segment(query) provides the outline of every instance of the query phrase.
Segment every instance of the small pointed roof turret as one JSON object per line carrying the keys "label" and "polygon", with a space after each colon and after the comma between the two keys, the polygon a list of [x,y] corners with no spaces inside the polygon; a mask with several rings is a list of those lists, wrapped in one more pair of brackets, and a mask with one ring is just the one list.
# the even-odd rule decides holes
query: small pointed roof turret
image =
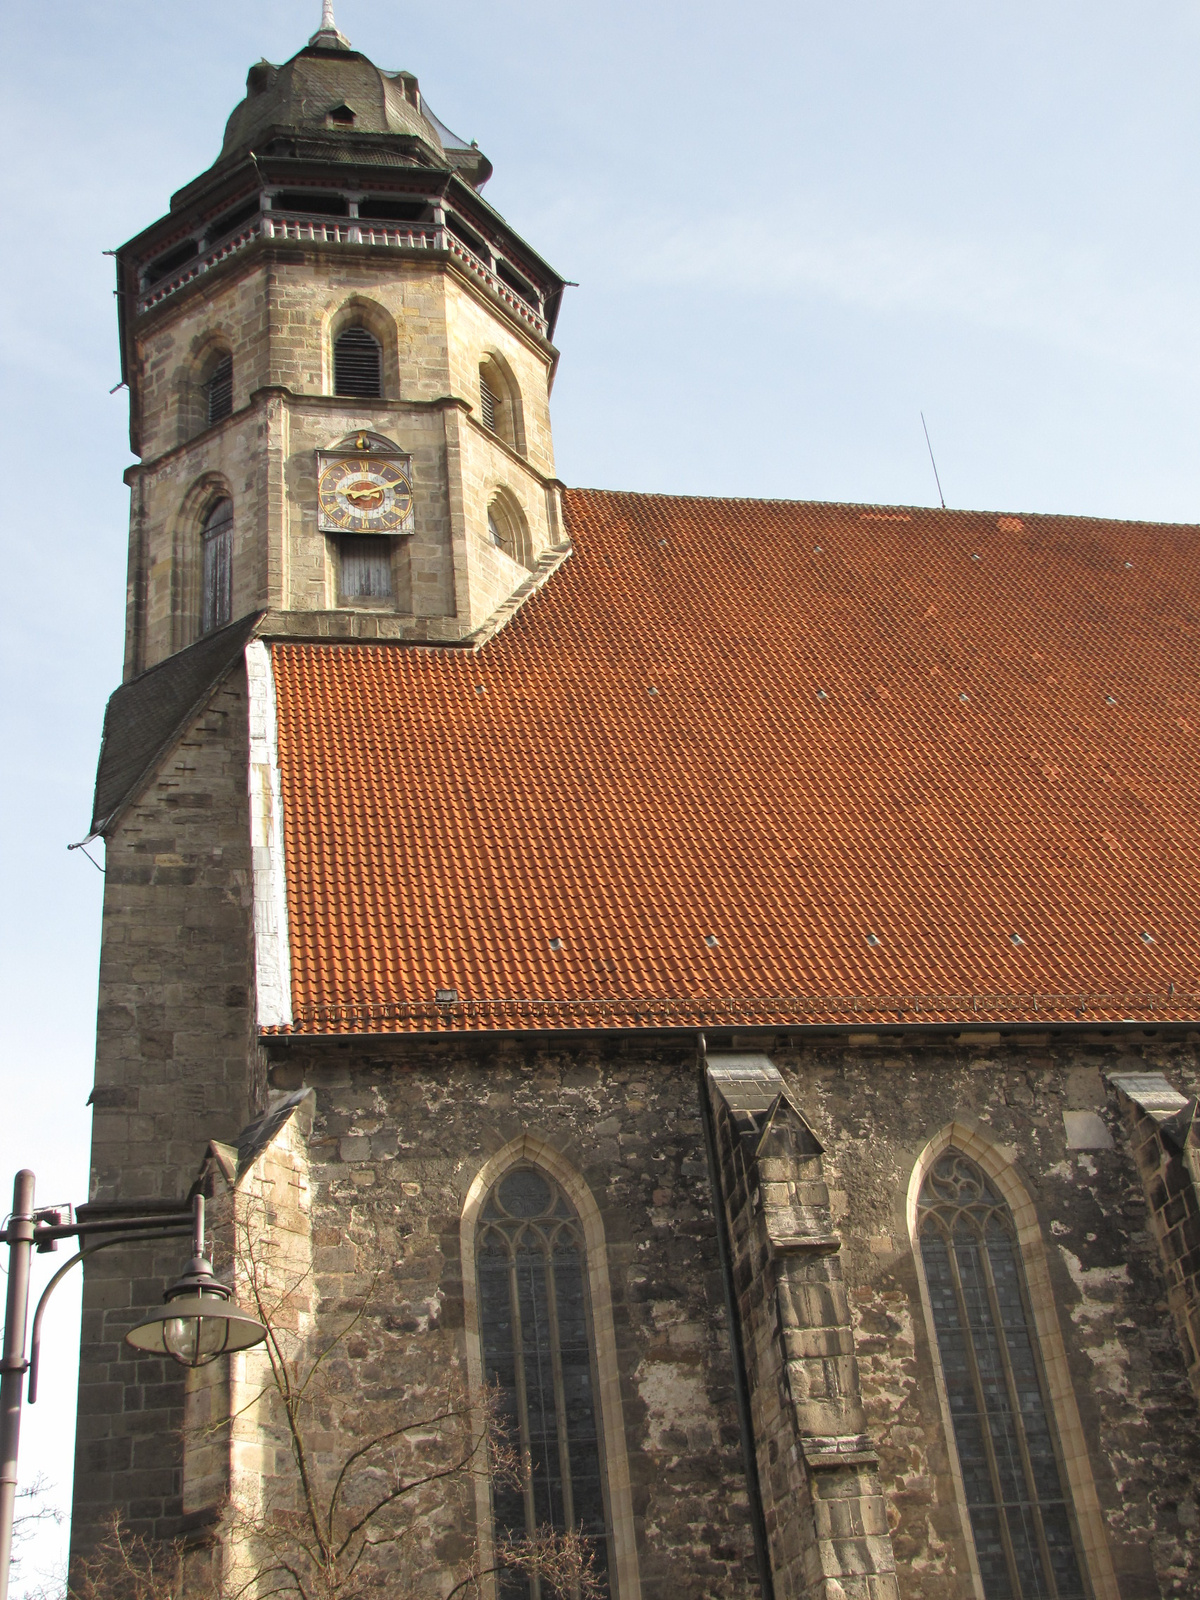
{"label": "small pointed roof turret", "polygon": [[337,29],[334,17],[333,0],[322,0],[322,15],[320,27],[309,40],[309,47],[344,49],[351,49],[349,40]]}

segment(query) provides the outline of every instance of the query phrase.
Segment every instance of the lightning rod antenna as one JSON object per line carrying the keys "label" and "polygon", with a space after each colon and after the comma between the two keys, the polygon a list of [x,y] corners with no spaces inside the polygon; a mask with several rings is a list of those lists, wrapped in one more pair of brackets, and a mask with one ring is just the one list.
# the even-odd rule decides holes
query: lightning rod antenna
{"label": "lightning rod antenna", "polygon": [[920,415],[930,457],[934,473],[942,509],[946,509],[946,504],[941,485],[927,425],[922,411]]}

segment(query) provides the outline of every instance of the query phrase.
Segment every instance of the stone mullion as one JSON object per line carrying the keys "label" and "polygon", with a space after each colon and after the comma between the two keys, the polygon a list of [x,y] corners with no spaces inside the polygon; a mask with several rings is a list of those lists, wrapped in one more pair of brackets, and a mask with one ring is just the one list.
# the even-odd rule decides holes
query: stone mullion
{"label": "stone mullion", "polygon": [[556,1425],[563,1504],[564,1527],[568,1530],[575,1530],[569,1442],[567,1434],[565,1396],[562,1371],[561,1346],[557,1302],[557,1283],[554,1271],[552,1251],[546,1250],[547,1300],[550,1329],[550,1344],[556,1415]]}
{"label": "stone mullion", "polygon": [[[514,1356],[514,1370],[521,1458],[521,1474],[527,1534],[531,1534],[537,1526],[532,1483],[532,1454],[529,1430],[528,1399],[525,1372],[523,1329],[521,1316],[517,1252],[515,1245],[509,1240],[509,1274]],[[535,1576],[531,1581],[532,1600],[540,1600],[540,1584]]]}
{"label": "stone mullion", "polygon": [[[981,1236],[984,1241],[984,1266],[986,1270],[987,1298],[999,1334],[1006,1385],[1021,1453],[1021,1468],[1026,1476],[1026,1488],[1037,1534],[1037,1546],[1042,1558],[1043,1575],[1050,1586],[1051,1600],[1058,1600],[1058,1582],[1050,1556],[1050,1542],[1046,1541],[1045,1521],[1042,1516],[1042,1504],[1037,1493],[1037,1480],[1034,1476],[1034,1460],[1030,1455],[1024,1415],[1013,1370],[1013,1361],[1008,1353],[1008,1336],[1000,1309],[1000,1298],[992,1269],[992,1255],[987,1248],[987,1236],[981,1228]],[[1018,1276],[1018,1293],[1021,1298],[1021,1308],[1026,1316],[1026,1330],[1034,1329],[1034,1318],[1030,1318],[1020,1274]],[[1039,1387],[1043,1385],[1034,1339],[1030,1338],[1029,1345],[1034,1355],[1034,1375]],[[1053,1426],[1050,1430],[1051,1449],[1056,1443]],[[1012,1249],[1016,1252],[1016,1239]]]}
{"label": "stone mullion", "polygon": [[1002,1483],[991,1430],[991,1424],[978,1363],[978,1358],[958,1262],[953,1230],[948,1228],[948,1256],[960,1323],[964,1333],[971,1377],[981,1424],[980,1432],[988,1464],[998,1516],[1001,1538],[1013,1593],[1019,1596],[1021,1588],[1004,1499]]}
{"label": "stone mullion", "polygon": [[[990,1254],[987,1245],[985,1228],[981,1224],[980,1235],[989,1305],[998,1337],[997,1342],[1014,1422],[1014,1430],[1020,1452],[1028,1502],[1033,1514],[1044,1581],[1049,1584],[1052,1600],[1057,1600],[1058,1588],[1044,1527],[1041,1505],[1038,1496],[1019,1395],[1013,1370]],[[1027,1320],[1027,1329],[1033,1323]]]}

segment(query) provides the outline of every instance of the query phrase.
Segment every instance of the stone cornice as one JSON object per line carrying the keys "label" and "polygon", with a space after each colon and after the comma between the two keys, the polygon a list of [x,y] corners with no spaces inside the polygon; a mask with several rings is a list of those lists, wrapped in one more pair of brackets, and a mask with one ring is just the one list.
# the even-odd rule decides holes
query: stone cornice
{"label": "stone cornice", "polygon": [[[175,463],[189,452],[237,424],[262,406],[267,399],[276,398],[295,408],[316,411],[345,411],[352,397],[299,394],[284,385],[264,385],[252,391],[249,402],[226,418],[157,456],[131,465],[124,471],[123,480],[131,488],[142,476],[151,475]],[[560,478],[546,475],[479,421],[472,403],[462,396],[445,395],[429,399],[371,400],[370,407],[399,416],[415,411],[431,413],[455,409],[461,411],[478,432],[544,488],[562,490],[565,486]]]}

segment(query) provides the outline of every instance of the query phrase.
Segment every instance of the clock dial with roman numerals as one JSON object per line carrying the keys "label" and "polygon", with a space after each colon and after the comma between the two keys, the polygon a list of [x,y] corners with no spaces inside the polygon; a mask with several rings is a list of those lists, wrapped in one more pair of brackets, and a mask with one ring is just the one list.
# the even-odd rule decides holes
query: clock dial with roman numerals
{"label": "clock dial with roman numerals", "polygon": [[413,492],[405,461],[366,455],[340,454],[322,459],[318,479],[319,525],[322,531],[362,534],[397,534],[412,531]]}

